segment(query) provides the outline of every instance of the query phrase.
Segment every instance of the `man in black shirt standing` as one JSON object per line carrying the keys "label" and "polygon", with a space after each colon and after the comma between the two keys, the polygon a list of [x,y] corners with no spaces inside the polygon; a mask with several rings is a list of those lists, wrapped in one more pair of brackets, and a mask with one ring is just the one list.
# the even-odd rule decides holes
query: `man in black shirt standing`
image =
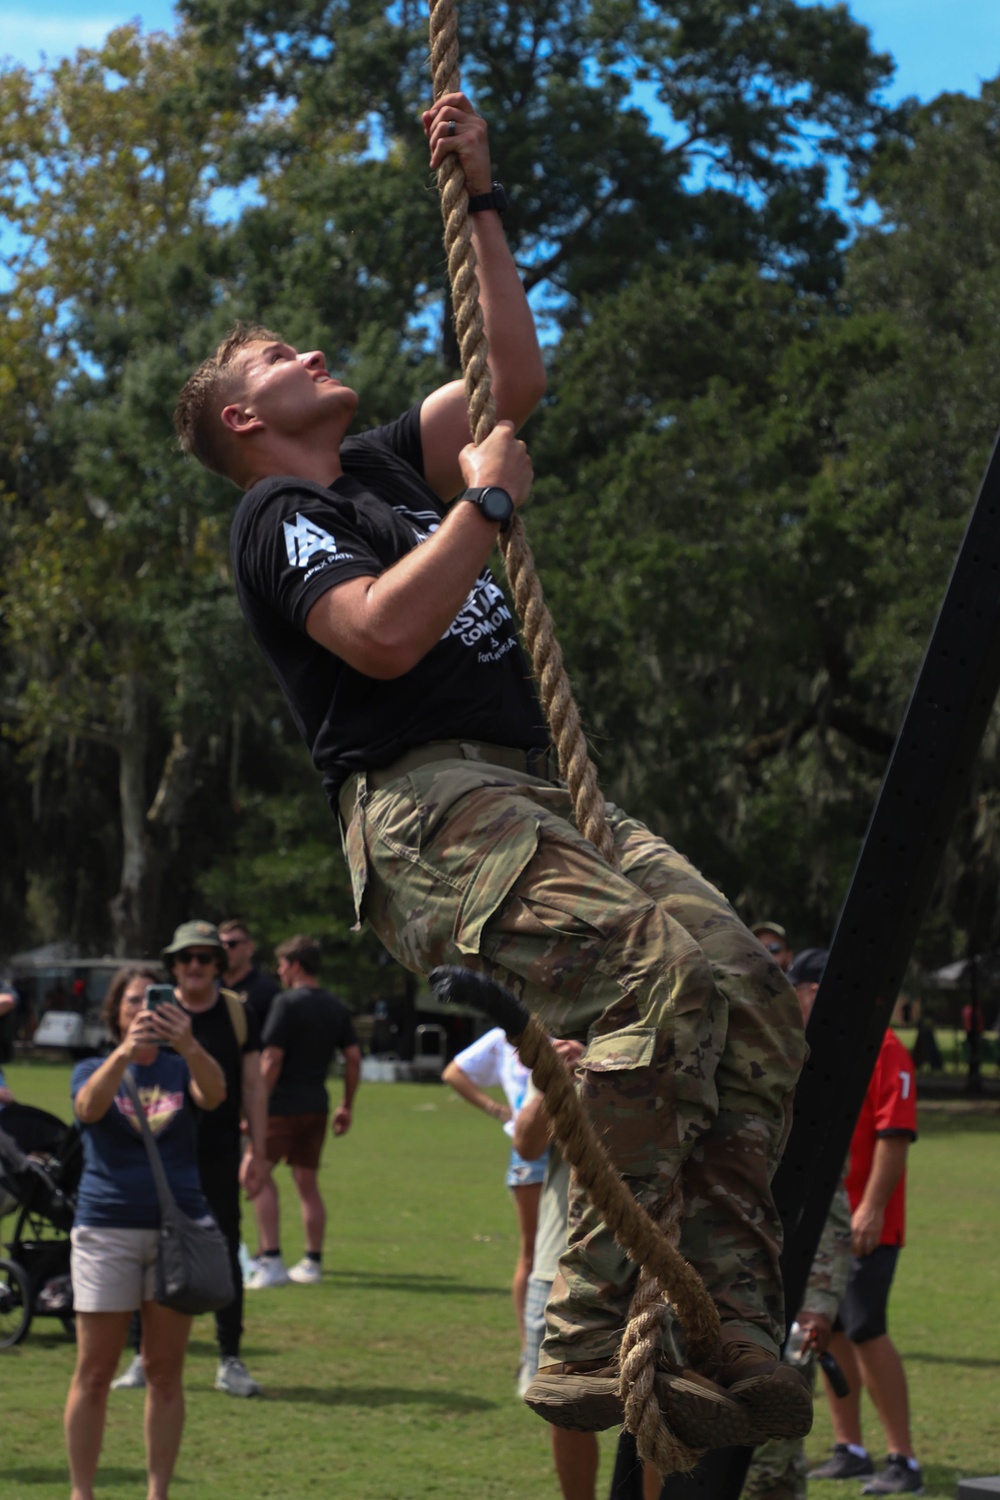
{"label": "man in black shirt standing", "polygon": [[247,1284],[250,1291],[289,1282],[319,1284],[327,1212],[318,1188],[317,1175],[330,1112],[326,1080],[335,1052],[341,1051],[345,1066],[343,1100],[333,1115],[333,1136],[344,1135],[352,1124],[352,1107],[361,1072],[361,1054],[348,1008],[318,983],[320,952],[317,940],[298,934],[277,947],[278,969],[285,988],[272,1005],[263,1037],[262,1074],[270,1096],[266,1155],[272,1168],[284,1159],[290,1166],[301,1206],[306,1252],[303,1260],[286,1272],[280,1252],[278,1191],[272,1174],[254,1201],[261,1246],[257,1270]]}
{"label": "man in black shirt standing", "polygon": [[262,1032],[271,1002],[281,987],[272,976],[264,972],[253,962],[255,950],[254,943],[245,923],[235,918],[220,922],[218,930],[227,954],[227,964],[223,977],[225,987],[238,995],[248,1008],[254,1011]]}
{"label": "man in black shirt standing", "polygon": [[[464,171],[498,424],[480,446],[471,446],[463,382],[447,383],[394,422],[349,436],[358,396],[329,373],[321,350],[299,351],[265,328],[237,329],[188,380],[174,416],[184,449],[244,490],[230,537],[240,607],[283,692],[340,824],[357,911],[401,964],[419,973],[452,963],[498,974],[555,1035],[583,1040],[580,1092],[620,1172],[651,1211],[683,1186],[682,1254],[696,1266],[721,1315],[723,1350],[709,1378],[683,1370],[663,1351],[655,1390],[678,1437],[698,1448],[804,1435],[813,1420],[809,1385],[778,1356],[783,1330],[780,1223],[770,1190],[805,1049],[796,994],[723,897],[679,853],[619,808],[606,807],[620,868],[614,870],[577,831],[569,791],[552,777],[542,716],[510,611],[486,564],[499,535],[529,495],[532,464],[516,433],[544,392],[544,371],[530,309],[502,229],[503,191],[492,182],[486,127],[463,94],[444,94],[423,117],[434,169],[455,152]],[[549,1299],[543,1360],[525,1400],[555,1425],[594,1430],[621,1425],[619,1346],[637,1272],[582,1193],[573,1192],[569,1244]]]}
{"label": "man in black shirt standing", "polygon": [[215,1315],[219,1357],[215,1387],[233,1396],[248,1397],[260,1394],[260,1385],[250,1375],[240,1356],[243,1327],[243,1283],[239,1260],[241,1203],[240,1185],[252,1200],[270,1178],[266,1152],[266,1095],[260,1069],[260,1034],[255,1015],[231,992],[220,989],[218,981],[226,962],[226,950],[213,923],[191,920],[181,925],[161,955],[175,982],[180,1001],[192,1016],[192,1032],[198,1042],[222,1067],[226,1082],[226,1097],[221,1106],[199,1119],[198,1146],[199,1171],[205,1196],[227,1240],[236,1295],[234,1301]]}

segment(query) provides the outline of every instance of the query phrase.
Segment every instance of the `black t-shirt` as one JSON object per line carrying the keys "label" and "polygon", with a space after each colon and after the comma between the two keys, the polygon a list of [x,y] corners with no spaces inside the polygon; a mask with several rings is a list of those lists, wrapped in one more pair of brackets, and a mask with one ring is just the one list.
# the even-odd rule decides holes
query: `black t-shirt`
{"label": "black t-shirt", "polygon": [[226,987],[239,996],[249,1010],[253,1011],[256,1016],[259,1028],[262,1033],[272,1000],[281,990],[280,984],[270,975],[253,966],[238,982],[227,982]]}
{"label": "black t-shirt", "polygon": [[484,569],[451,627],[414,668],[396,679],[381,681],[365,676],[312,640],[304,631],[308,611],[327,590],[355,577],[378,576],[427,538],[440,523],[446,509],[424,480],[418,406],[394,422],[344,441],[340,452],[344,473],[327,487],[292,477],[269,477],[250,488],[239,505],[231,529],[231,551],[240,606],[256,640],[279,683],[332,804],[345,777],[362,769],[390,765],[411,747],[436,740],[476,740],[526,749],[546,747],[548,738],[514,620],[490,571]]}
{"label": "black t-shirt", "polygon": [[329,1105],[325,1082],[335,1052],[358,1044],[348,1007],[322,987],[303,986],[281,993],[273,1002],[263,1036],[263,1046],[274,1046],[284,1051],[280,1075],[270,1097],[269,1114],[282,1115],[327,1112]]}
{"label": "black t-shirt", "polygon": [[191,1012],[193,1038],[221,1065],[225,1079],[226,1099],[214,1110],[200,1113],[198,1132],[199,1161],[209,1161],[224,1154],[239,1154],[241,1137],[240,1126],[242,1111],[242,1059],[244,1054],[261,1050],[260,1031],[255,1014],[246,1006],[247,1037],[243,1047],[239,1046],[226,999],[220,994],[212,1007],[202,1012]]}

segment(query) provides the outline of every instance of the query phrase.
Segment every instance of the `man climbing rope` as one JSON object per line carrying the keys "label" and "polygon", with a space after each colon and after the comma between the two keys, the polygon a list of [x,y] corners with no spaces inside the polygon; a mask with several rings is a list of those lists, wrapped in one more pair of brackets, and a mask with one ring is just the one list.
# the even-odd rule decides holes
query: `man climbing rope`
{"label": "man climbing rope", "polygon": [[[492,182],[486,127],[462,93],[445,93],[423,117],[434,169],[455,152],[466,175],[498,424],[478,447],[471,446],[463,385],[448,383],[390,425],[348,437],[358,397],[328,373],[320,351],[298,352],[266,328],[239,328],[195,372],[180,395],[175,421],[184,449],[246,491],[232,525],[232,556],[241,608],[283,691],[340,822],[357,911],[404,966],[421,973],[451,963],[496,974],[554,1034],[584,1040],[581,1095],[617,1167],[640,1203],[655,1212],[681,1178],[685,1203],[679,1248],[698,1270],[722,1317],[722,1353],[714,1369],[694,1374],[664,1352],[656,1396],[683,1441],[703,1447],[805,1433],[813,1412],[807,1386],[777,1355],[783,1332],[779,1223],[768,1186],[788,1127],[791,1096],[804,1053],[796,993],[719,893],[664,841],[611,804],[606,809],[620,869],[614,869],[577,830],[569,793],[550,773],[546,731],[510,612],[486,564],[499,534],[528,496],[533,470],[516,432],[544,392],[544,373],[532,317],[501,225],[502,191]],[[548,1307],[542,1366],[525,1399],[548,1421],[596,1431],[622,1420],[616,1359],[636,1270],[585,1199],[573,1196],[569,1243]]]}

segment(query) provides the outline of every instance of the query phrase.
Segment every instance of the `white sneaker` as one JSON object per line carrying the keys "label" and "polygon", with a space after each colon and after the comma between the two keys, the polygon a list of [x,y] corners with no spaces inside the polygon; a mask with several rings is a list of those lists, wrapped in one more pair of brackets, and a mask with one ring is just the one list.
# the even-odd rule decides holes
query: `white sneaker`
{"label": "white sneaker", "polygon": [[250,1398],[261,1394],[261,1387],[249,1374],[242,1360],[236,1357],[224,1357],[219,1363],[215,1380],[215,1388],[234,1396]]}
{"label": "white sneaker", "polygon": [[146,1387],[146,1377],[141,1355],[136,1354],[125,1371],[111,1383],[111,1390],[134,1389],[142,1389]]}
{"label": "white sneaker", "polygon": [[245,1284],[247,1290],[252,1291],[281,1286],[288,1284],[290,1277],[282,1258],[278,1256],[269,1256],[260,1258],[256,1269]]}
{"label": "white sneaker", "polygon": [[288,1278],[293,1282],[304,1285],[315,1285],[320,1283],[322,1279],[322,1272],[320,1264],[305,1257],[288,1271]]}
{"label": "white sneaker", "polygon": [[239,1247],[239,1260],[242,1278],[245,1284],[260,1266],[258,1260],[250,1254],[249,1249],[245,1242],[241,1241]]}

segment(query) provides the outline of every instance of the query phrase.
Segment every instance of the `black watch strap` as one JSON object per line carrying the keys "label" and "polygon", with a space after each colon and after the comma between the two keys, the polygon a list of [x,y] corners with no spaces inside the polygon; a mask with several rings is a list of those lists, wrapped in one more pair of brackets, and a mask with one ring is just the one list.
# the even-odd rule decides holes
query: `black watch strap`
{"label": "black watch strap", "polygon": [[470,487],[459,498],[476,506],[487,519],[499,524],[501,532],[506,532],[509,528],[514,509],[513,499],[506,490],[498,486],[491,485],[483,487]]}
{"label": "black watch strap", "polygon": [[475,213],[490,210],[496,210],[502,216],[507,206],[507,196],[502,183],[494,180],[491,184],[491,190],[487,193],[470,196],[468,202],[468,212]]}

